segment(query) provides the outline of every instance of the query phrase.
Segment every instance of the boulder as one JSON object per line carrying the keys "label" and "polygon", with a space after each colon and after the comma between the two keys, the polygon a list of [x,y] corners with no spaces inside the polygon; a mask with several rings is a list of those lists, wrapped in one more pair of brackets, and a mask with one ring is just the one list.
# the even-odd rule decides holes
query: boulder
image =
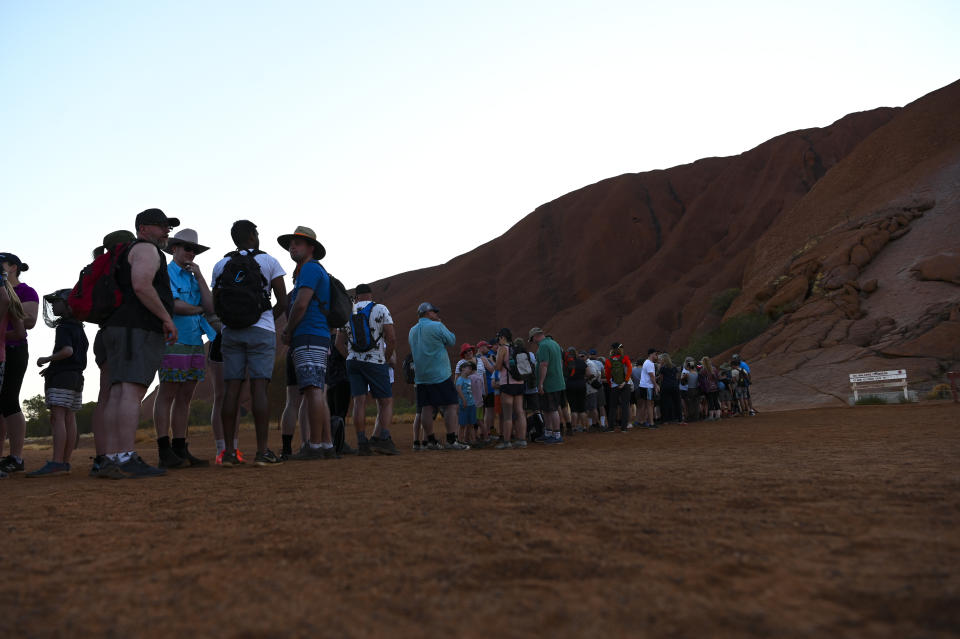
{"label": "boulder", "polygon": [[939,254],[922,259],[911,268],[911,272],[920,280],[937,280],[960,285],[960,253],[954,252],[944,252]]}
{"label": "boulder", "polygon": [[799,276],[795,276],[780,286],[774,294],[765,303],[763,309],[765,313],[769,314],[780,308],[798,304],[803,301],[806,296],[809,285],[808,279]]}
{"label": "boulder", "polygon": [[856,280],[859,274],[859,268],[851,264],[848,264],[835,267],[824,277],[822,284],[822,288],[826,290],[836,290],[841,288],[848,282]]}
{"label": "boulder", "polygon": [[850,263],[855,266],[861,268],[868,264],[870,261],[872,256],[870,251],[862,244],[857,244],[851,249],[850,256]]}
{"label": "boulder", "polygon": [[922,335],[906,342],[885,348],[881,351],[884,355],[900,357],[934,357],[939,359],[956,361],[960,359],[960,321],[952,321],[948,320],[942,322]]}
{"label": "boulder", "polygon": [[871,279],[861,284],[860,288],[861,292],[869,294],[875,292],[878,287],[878,283],[877,279]]}

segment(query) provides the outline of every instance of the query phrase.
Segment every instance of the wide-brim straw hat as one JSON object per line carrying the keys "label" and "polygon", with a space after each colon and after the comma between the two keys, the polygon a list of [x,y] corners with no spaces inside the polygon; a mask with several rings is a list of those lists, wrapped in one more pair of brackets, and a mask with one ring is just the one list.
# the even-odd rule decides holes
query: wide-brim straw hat
{"label": "wide-brim straw hat", "polygon": [[184,228],[178,232],[171,238],[167,242],[164,250],[169,254],[173,254],[173,248],[179,244],[186,244],[193,245],[197,249],[194,254],[200,254],[208,250],[209,248],[198,243],[198,235],[195,230],[188,228]]}
{"label": "wide-brim straw hat", "polygon": [[326,252],[324,247],[316,238],[316,233],[310,228],[303,226],[298,226],[292,234],[281,235],[276,239],[283,249],[287,251],[293,238],[298,237],[305,239],[314,246],[313,258],[317,260],[323,259]]}

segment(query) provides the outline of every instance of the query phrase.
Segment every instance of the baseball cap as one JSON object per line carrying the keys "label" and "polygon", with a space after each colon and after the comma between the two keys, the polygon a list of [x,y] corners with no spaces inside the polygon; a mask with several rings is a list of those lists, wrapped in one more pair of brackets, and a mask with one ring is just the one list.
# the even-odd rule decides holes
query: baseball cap
{"label": "baseball cap", "polygon": [[181,221],[177,218],[168,218],[163,211],[157,208],[151,208],[143,211],[136,216],[135,225],[136,230],[143,225],[152,225],[165,226],[172,228],[179,226]]}
{"label": "baseball cap", "polygon": [[358,284],[355,290],[355,294],[363,294],[372,293],[372,288],[367,284]]}
{"label": "baseball cap", "polygon": [[532,340],[535,335],[545,333],[542,329],[538,327],[533,327],[535,328],[531,328],[528,334],[528,340],[532,341]]}
{"label": "baseball cap", "polygon": [[14,254],[10,253],[0,253],[0,261],[11,264],[17,266],[19,272],[25,272],[29,270],[29,266],[21,261],[19,257]]}
{"label": "baseball cap", "polygon": [[439,313],[441,311],[431,303],[427,302],[424,302],[419,305],[418,310],[418,316],[422,316],[431,311]]}

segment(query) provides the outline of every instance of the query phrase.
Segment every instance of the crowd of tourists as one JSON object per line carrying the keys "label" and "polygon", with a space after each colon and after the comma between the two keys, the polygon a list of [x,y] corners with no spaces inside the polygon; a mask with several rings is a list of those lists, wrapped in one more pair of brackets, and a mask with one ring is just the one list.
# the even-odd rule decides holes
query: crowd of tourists
{"label": "crowd of tourists", "polygon": [[[366,283],[356,286],[352,299],[320,263],[327,252],[312,229],[302,226],[276,239],[293,264],[291,290],[287,291],[284,265],[262,248],[255,223],[237,220],[229,231],[235,247],[214,265],[208,282],[194,258],[208,249],[191,228],[169,235],[181,222],[155,208],[137,214],[133,233],[121,229],[105,236],[75,285],[42,296],[44,322],[56,331],[53,353],[37,358],[51,420],[52,458],[41,467],[26,473],[23,452],[26,422],[18,399],[29,364],[27,332],[37,325],[42,299],[20,278],[30,267],[13,253],[0,253],[3,275],[0,302],[0,412],[0,456],[6,438],[10,452],[0,460],[0,477],[22,472],[28,477],[48,477],[70,472],[89,349],[83,321],[100,325],[91,349],[99,372],[100,390],[93,416],[95,455],[89,474],[95,478],[117,479],[161,476],[169,469],[215,465],[228,470],[249,463],[271,467],[286,461],[332,459],[347,455],[400,454],[391,436],[395,377],[415,385],[414,451],[524,448],[531,443],[554,445],[577,433],[613,432],[755,413],[750,396],[750,368],[735,355],[719,369],[705,356],[698,362],[689,357],[677,368],[668,354],[651,347],[641,363],[633,364],[620,343],[612,343],[607,353],[560,346],[554,338],[535,326],[516,338],[508,327],[499,329],[493,339],[461,344],[459,361],[453,366],[447,350],[456,344],[456,335],[442,322],[439,309],[428,301],[418,305],[418,322],[408,331],[409,354],[400,360],[392,315]],[[188,423],[194,391],[209,373],[214,391],[211,424],[217,452],[212,460],[198,458],[189,449]],[[286,347],[286,403],[280,419],[281,447],[278,455],[269,448],[269,392],[278,342]],[[134,449],[143,398],[157,376],[159,380],[153,410],[158,462],[150,465]],[[241,452],[239,438],[240,399],[246,386],[256,435],[252,461]],[[376,421],[367,433],[367,395],[376,403]],[[346,442],[346,420],[353,424],[355,447]],[[446,432],[438,437],[434,425],[440,415]],[[299,424],[300,447],[293,450]]]}

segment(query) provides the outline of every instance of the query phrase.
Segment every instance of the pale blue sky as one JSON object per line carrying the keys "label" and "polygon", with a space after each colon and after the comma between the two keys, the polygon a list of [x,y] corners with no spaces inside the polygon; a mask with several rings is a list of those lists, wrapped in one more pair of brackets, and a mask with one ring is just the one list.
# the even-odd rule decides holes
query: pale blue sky
{"label": "pale blue sky", "polygon": [[[739,153],[789,130],[827,125],[850,112],[907,103],[957,79],[960,60],[960,2],[486,2],[482,3],[290,2],[60,2],[0,0],[0,210],[4,214],[0,250],[15,252],[32,266],[24,279],[42,294],[71,284],[106,231],[131,227],[136,213],[153,205],[180,219],[214,249],[197,259],[208,274],[217,256],[230,249],[228,227],[237,218],[258,222],[266,249],[287,260],[272,239],[302,223],[317,230],[328,249],[327,267],[349,285],[443,262],[501,234],[540,204],[603,178]],[[31,333],[31,359],[50,351],[53,331],[41,325]],[[30,371],[23,395],[42,392],[42,381]],[[96,395],[95,374],[88,374],[87,400]]]}

